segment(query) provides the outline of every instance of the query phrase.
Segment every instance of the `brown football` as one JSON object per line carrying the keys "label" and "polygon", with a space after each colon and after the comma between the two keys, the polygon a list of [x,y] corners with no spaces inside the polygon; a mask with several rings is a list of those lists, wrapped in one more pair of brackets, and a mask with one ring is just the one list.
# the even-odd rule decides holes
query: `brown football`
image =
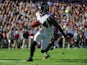
{"label": "brown football", "polygon": [[32,21],[32,27],[36,27],[36,26],[40,25],[39,21]]}

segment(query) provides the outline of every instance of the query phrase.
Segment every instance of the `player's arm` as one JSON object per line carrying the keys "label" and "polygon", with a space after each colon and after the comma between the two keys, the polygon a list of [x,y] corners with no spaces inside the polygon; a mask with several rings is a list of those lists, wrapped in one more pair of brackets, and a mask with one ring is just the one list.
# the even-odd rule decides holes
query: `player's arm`
{"label": "player's arm", "polygon": [[51,19],[51,24],[53,24],[57,29],[58,27],[58,29],[63,35],[63,36],[67,38],[67,36],[63,31],[59,24],[57,22],[54,17],[50,17]]}
{"label": "player's arm", "polygon": [[58,23],[54,21],[53,25],[58,28],[58,29],[63,35],[63,36],[67,38],[66,34],[64,33],[62,29]]}
{"label": "player's arm", "polygon": [[36,15],[36,21],[33,21],[32,23],[32,27],[36,27],[40,25],[41,24],[40,21],[41,17],[40,16],[40,12],[38,10],[35,15]]}

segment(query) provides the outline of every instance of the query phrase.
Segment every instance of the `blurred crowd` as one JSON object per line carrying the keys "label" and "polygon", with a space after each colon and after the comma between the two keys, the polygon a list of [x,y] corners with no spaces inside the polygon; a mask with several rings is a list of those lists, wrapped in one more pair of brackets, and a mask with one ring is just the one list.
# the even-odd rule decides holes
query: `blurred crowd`
{"label": "blurred crowd", "polygon": [[[36,7],[39,7],[42,1],[39,1],[35,3],[33,3],[30,1],[26,1],[24,2],[20,0],[21,1],[15,0],[17,1],[7,0],[1,3],[0,4],[0,48],[29,48],[30,46],[30,41],[32,42],[31,40],[33,39],[33,35],[38,31],[39,28],[40,30],[40,26],[36,27],[37,28],[32,28],[31,23],[31,22],[36,20],[35,14],[38,8]],[[59,37],[58,42],[57,41],[59,48],[65,47],[63,48],[68,47],[70,47],[75,48],[73,47],[83,48],[87,47],[87,4],[79,3],[71,3],[59,2],[61,3],[57,2],[52,2],[48,1],[47,3],[48,3],[50,8],[49,11],[53,13],[55,16],[55,17],[59,24],[62,28],[66,34],[70,34],[71,38],[69,41],[70,41],[68,45],[68,43],[66,43],[65,38],[62,38],[62,36],[60,32],[58,33]]]}

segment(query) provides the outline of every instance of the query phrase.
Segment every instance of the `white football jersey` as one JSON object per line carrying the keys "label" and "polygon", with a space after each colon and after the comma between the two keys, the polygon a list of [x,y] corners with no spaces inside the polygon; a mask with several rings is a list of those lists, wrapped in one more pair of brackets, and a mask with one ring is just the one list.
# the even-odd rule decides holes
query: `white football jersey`
{"label": "white football jersey", "polygon": [[50,15],[45,14],[44,16],[40,16],[42,15],[38,12],[36,12],[36,16],[37,20],[39,20],[42,25],[45,21],[46,23],[46,20]]}

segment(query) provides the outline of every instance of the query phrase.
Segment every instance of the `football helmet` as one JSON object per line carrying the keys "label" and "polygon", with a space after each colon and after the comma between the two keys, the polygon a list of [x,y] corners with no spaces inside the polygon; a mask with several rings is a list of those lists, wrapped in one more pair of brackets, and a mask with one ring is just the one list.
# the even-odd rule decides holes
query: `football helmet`
{"label": "football helmet", "polygon": [[40,7],[38,8],[40,9],[42,14],[44,14],[48,12],[49,10],[49,5],[46,3],[42,3]]}

